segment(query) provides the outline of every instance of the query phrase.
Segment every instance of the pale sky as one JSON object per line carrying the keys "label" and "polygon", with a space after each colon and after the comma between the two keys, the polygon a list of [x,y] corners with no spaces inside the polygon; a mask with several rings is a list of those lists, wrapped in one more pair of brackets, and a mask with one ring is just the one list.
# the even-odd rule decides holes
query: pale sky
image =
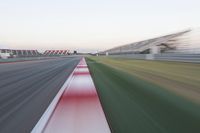
{"label": "pale sky", "polygon": [[200,0],[97,0],[31,0],[0,0],[0,46],[7,46],[11,48],[26,49],[77,49],[102,50],[129,43],[163,35],[195,27],[200,27]]}

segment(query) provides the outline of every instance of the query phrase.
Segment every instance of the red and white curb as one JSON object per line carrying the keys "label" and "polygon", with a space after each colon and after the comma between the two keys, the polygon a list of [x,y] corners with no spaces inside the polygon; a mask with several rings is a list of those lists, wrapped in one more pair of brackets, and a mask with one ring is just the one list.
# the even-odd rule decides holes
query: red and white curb
{"label": "red and white curb", "polygon": [[73,72],[54,99],[42,117],[36,125],[32,131],[32,133],[38,133],[42,132],[47,133],[104,133],[109,133],[111,132],[101,105],[99,99],[97,92],[90,74],[86,64],[85,59],[82,59]]}

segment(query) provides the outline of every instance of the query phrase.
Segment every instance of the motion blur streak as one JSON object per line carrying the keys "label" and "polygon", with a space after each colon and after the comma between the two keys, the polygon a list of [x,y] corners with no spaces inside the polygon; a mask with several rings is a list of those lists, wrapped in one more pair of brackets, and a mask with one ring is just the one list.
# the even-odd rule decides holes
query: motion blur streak
{"label": "motion blur streak", "polygon": [[199,82],[200,78],[200,64],[173,62],[164,62],[137,60],[119,59],[96,57],[88,57],[87,62],[100,98],[105,114],[113,133],[199,133],[200,129],[200,94],[199,92],[200,86]]}
{"label": "motion blur streak", "polygon": [[46,128],[44,130],[45,133],[56,133],[54,132],[64,133],[110,133],[110,130],[108,125],[103,111],[97,94],[96,89],[94,85],[85,61],[83,58],[75,70],[73,76],[73,78],[70,85],[66,90],[62,96],[52,116],[47,124]]}
{"label": "motion blur streak", "polygon": [[13,132],[17,133],[30,132],[42,115],[65,81],[78,63],[81,57],[71,58],[61,58],[36,61],[23,62],[4,64],[0,64],[0,113],[0,132],[5,133],[13,133]]}

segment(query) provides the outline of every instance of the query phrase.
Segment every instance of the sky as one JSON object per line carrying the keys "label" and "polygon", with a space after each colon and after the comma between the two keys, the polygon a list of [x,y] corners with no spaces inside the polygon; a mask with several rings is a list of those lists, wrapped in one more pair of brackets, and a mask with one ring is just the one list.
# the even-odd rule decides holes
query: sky
{"label": "sky", "polygon": [[184,30],[190,28],[200,27],[200,7],[199,9],[200,1],[198,0],[122,0],[47,0],[0,0],[0,47],[7,47],[17,49],[36,49],[40,50],[51,49],[63,49],[80,50],[99,51],[111,48],[117,46],[147,39]]}

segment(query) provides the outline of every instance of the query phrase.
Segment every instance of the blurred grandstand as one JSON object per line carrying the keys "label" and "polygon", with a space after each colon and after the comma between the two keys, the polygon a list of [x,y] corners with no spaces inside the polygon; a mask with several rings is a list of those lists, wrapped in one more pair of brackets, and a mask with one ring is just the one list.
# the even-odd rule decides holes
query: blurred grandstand
{"label": "blurred grandstand", "polygon": [[70,54],[70,51],[68,50],[47,50],[43,53],[41,53],[36,50],[22,50],[6,49],[0,49],[0,58],[4,59],[11,58],[21,58],[26,57],[24,58],[29,57],[39,57],[46,56],[44,57],[49,56],[65,56]]}
{"label": "blurred grandstand", "polygon": [[70,53],[70,51],[68,50],[46,50],[43,54],[43,55],[48,56],[58,56],[63,55],[61,56],[65,55],[69,55]]}
{"label": "blurred grandstand", "polygon": [[97,53],[97,55],[109,55],[113,57],[120,58],[140,59],[149,60],[159,60],[172,61],[191,62],[200,63],[200,29],[196,29],[194,30],[187,30],[173,34],[168,35],[155,38],[143,41],[133,43],[116,47],[102,52]]}
{"label": "blurred grandstand", "polygon": [[101,55],[111,55],[130,54],[150,54],[169,53],[181,53],[179,54],[188,53],[186,54],[192,53],[192,54],[196,53],[200,53],[200,30],[198,29],[196,30],[187,30],[173,34],[168,35],[151,39],[143,41],[133,43],[116,47],[110,49],[99,53]]}
{"label": "blurred grandstand", "polygon": [[5,59],[8,58],[23,57],[36,57],[41,55],[41,53],[40,53],[36,50],[21,50],[7,49],[0,49],[0,57]]}

